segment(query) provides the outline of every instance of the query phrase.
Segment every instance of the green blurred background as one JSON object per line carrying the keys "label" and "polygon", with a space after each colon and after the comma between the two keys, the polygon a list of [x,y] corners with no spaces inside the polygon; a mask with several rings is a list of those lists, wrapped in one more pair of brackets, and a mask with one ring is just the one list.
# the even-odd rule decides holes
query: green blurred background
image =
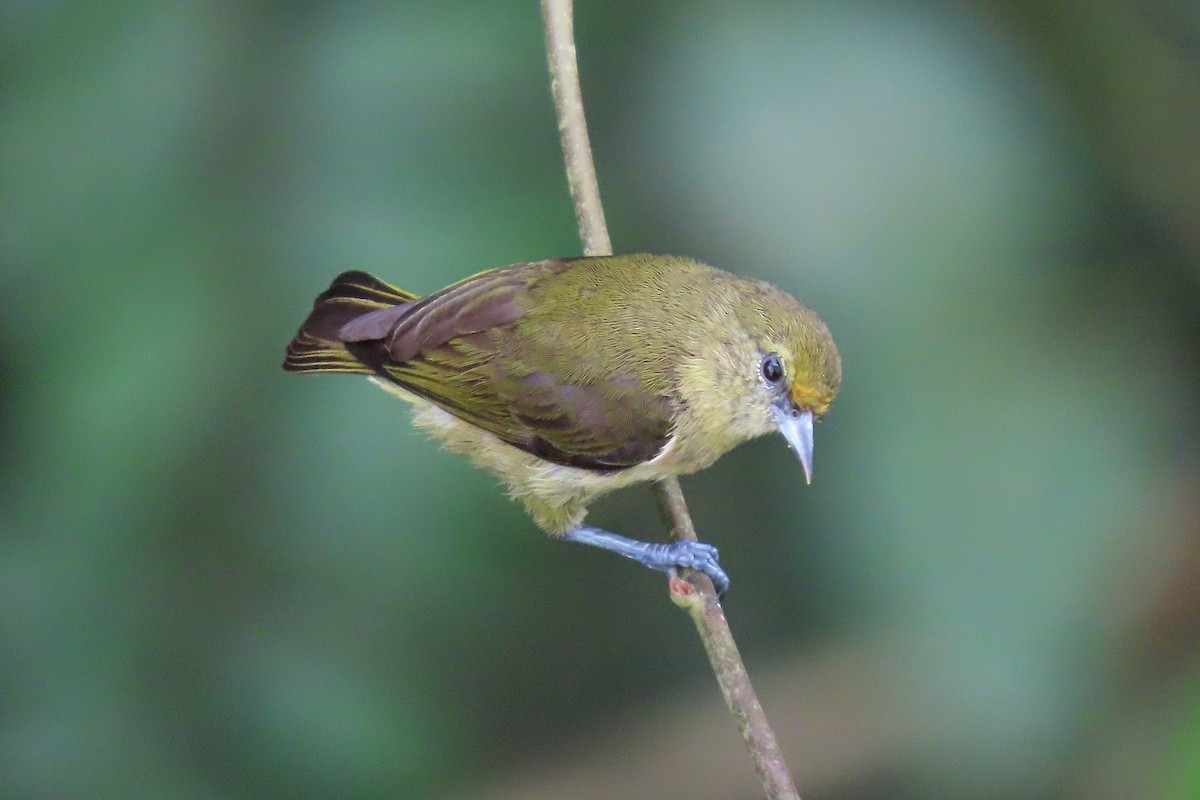
{"label": "green blurred background", "polygon": [[[6,2],[0,5],[0,657],[0,796],[7,798],[757,798],[755,778],[687,618],[669,603],[663,579],[612,557],[551,542],[483,475],[409,429],[405,407],[360,379],[296,378],[279,370],[284,347],[315,296],[339,270],[364,268],[414,291],[429,291],[490,265],[579,252],[546,80],[537,6],[530,2]],[[810,488],[781,441],[752,442],[684,483],[701,535],[719,545],[734,584],[726,608],[806,798],[1198,798],[1200,785],[1200,7],[1188,0],[673,2],[582,2],[577,7],[579,52],[600,178],[617,251],[679,252],[779,284],[815,306],[834,330],[846,363],[843,397],[817,433],[816,483]],[[662,530],[646,488],[604,500],[591,517],[605,528],[652,538]]]}

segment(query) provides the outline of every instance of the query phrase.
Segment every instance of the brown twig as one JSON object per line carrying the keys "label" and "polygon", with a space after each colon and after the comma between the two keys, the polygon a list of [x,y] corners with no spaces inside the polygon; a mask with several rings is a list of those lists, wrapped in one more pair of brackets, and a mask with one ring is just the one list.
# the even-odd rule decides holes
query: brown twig
{"label": "brown twig", "polygon": [[552,91],[569,187],[573,201],[584,255],[612,255],[612,247],[606,224],[591,150],[580,87],[573,29],[573,9],[571,0],[542,0],[542,12]]}
{"label": "brown twig", "polygon": [[[800,799],[775,737],[758,700],[712,584],[706,575],[690,569],[686,580],[672,578],[669,584],[672,600],[690,612],[730,711],[734,716],[769,800]],[[542,0],[542,13],[552,89],[567,176],[585,255],[612,255],[612,248],[604,217],[589,140],[579,81],[573,30],[572,0]],[[678,479],[671,477],[654,483],[660,509],[674,539],[697,539]]]}

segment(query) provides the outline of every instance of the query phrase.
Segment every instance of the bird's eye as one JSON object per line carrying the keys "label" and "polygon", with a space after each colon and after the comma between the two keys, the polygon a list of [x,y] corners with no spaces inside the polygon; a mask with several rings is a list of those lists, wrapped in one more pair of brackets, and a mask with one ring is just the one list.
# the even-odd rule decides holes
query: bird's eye
{"label": "bird's eye", "polygon": [[783,379],[784,375],[783,367],[780,359],[777,354],[771,353],[764,357],[761,363],[761,372],[765,380],[771,384],[777,384]]}

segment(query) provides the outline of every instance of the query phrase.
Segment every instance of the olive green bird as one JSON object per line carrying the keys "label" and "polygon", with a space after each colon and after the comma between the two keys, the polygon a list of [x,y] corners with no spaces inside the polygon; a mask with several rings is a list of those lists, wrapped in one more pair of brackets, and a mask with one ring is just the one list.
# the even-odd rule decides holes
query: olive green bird
{"label": "olive green bird", "polygon": [[638,254],[526,262],[482,272],[422,298],[403,291],[362,272],[345,272],[322,294],[286,352],[285,370],[302,373],[359,373],[413,404],[415,424],[498,477],[542,529],[554,536],[611,550],[662,572],[685,566],[705,571],[722,593],[729,584],[713,546],[700,542],[646,543],[583,524],[588,504],[600,495],[627,485],[701,471],[740,442],[774,431],[781,433],[800,459],[807,479],[812,480],[813,422],[827,412],[841,385],[841,360],[827,327],[811,309],[766,282],[745,279],[686,258]]}

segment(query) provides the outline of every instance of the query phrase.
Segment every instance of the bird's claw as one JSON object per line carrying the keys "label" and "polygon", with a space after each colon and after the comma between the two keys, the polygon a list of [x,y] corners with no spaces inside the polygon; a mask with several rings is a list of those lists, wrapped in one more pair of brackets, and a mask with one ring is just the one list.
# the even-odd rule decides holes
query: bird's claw
{"label": "bird's claw", "polygon": [[665,571],[676,567],[694,569],[704,572],[712,581],[719,596],[724,596],[729,586],[729,578],[718,562],[719,553],[716,547],[707,543],[687,540],[681,540],[669,544],[657,545],[661,550],[656,554],[661,565],[646,565]]}

